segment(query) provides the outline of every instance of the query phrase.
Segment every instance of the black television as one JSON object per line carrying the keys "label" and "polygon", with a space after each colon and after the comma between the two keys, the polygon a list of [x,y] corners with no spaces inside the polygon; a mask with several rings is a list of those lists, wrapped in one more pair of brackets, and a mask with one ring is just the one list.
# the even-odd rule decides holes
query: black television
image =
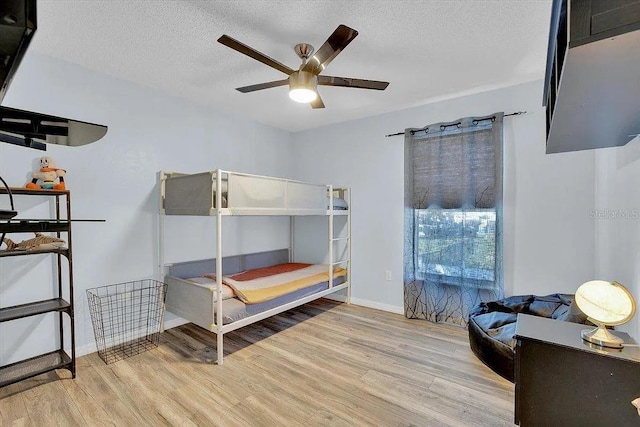
{"label": "black television", "polygon": [[[46,143],[71,146],[83,145],[97,141],[105,135],[108,127],[100,125],[49,115],[0,106],[0,142],[8,143],[42,150],[46,150]],[[37,29],[36,0],[1,0],[0,8],[0,105],[4,97],[24,55]]]}

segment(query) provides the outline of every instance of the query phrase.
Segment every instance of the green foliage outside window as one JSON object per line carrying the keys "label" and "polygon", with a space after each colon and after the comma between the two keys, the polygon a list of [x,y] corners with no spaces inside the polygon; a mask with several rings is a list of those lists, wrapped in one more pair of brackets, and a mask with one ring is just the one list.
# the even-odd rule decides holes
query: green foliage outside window
{"label": "green foliage outside window", "polygon": [[493,209],[474,210],[454,209],[422,209],[417,211],[417,270],[428,276],[438,275],[445,277],[476,280],[485,283],[495,281],[496,215]]}

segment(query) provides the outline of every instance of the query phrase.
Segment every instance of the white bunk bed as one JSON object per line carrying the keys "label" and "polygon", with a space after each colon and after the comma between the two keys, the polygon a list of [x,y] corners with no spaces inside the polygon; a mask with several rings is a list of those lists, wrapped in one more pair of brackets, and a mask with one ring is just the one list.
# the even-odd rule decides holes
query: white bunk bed
{"label": "white bunk bed", "polygon": [[[223,338],[224,334],[303,304],[342,290],[346,290],[346,303],[350,301],[351,224],[350,215],[351,202],[349,189],[272,177],[233,172],[219,169],[202,173],[188,174],[160,171],[159,176],[160,204],[159,229],[159,258],[160,270],[168,286],[165,309],[217,334],[217,364],[223,364]],[[326,267],[326,280],[257,304],[245,304],[237,298],[230,297],[223,281],[231,275],[250,269],[258,269],[293,261],[294,217],[302,215],[326,216],[328,220],[328,263]],[[267,252],[223,257],[222,250],[223,229],[221,220],[225,216],[245,216],[250,215],[290,216],[290,248]],[[212,216],[216,218],[216,259],[164,264],[164,215]],[[346,233],[339,237],[334,236],[334,216],[345,216]],[[347,255],[342,259],[334,261],[334,246],[339,241],[342,245],[341,254]],[[201,278],[209,273],[209,278]]]}

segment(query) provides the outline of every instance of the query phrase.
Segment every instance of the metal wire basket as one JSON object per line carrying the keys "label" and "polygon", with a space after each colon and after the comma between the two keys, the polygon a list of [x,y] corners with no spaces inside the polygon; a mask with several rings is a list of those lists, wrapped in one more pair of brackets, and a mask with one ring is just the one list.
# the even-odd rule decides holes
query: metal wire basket
{"label": "metal wire basket", "polygon": [[87,290],[91,319],[99,355],[106,365],[157,347],[163,318],[166,290],[167,284],[151,279],[115,284],[93,288]]}

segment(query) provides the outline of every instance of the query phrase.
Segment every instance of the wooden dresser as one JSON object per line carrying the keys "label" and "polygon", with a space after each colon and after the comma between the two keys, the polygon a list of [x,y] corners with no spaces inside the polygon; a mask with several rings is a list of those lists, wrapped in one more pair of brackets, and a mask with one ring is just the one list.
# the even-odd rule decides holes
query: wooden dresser
{"label": "wooden dresser", "polygon": [[621,350],[596,348],[581,339],[580,332],[590,326],[528,315],[519,314],[516,332],[515,389],[515,423],[524,426],[549,426],[553,425],[574,426],[640,426],[640,416],[631,401],[640,396],[640,349],[627,333],[613,332],[630,344]]}

